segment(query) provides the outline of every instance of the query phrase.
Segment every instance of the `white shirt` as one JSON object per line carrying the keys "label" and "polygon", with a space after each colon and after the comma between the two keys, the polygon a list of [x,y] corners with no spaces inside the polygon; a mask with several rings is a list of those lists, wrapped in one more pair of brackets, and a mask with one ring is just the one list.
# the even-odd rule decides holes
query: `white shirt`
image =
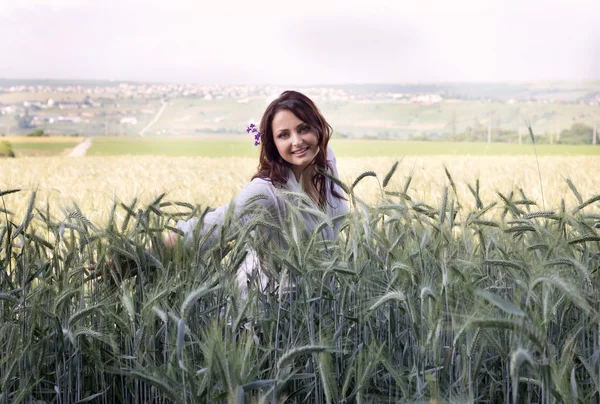
{"label": "white shirt", "polygon": [[[244,186],[240,193],[230,202],[205,215],[201,235],[214,228],[218,231],[222,226],[228,211],[233,208],[233,217],[238,219],[234,223],[244,223],[248,218],[242,213],[248,202],[259,195],[264,195],[263,199],[257,200],[265,209],[284,223],[284,219],[291,213],[286,204],[298,207],[306,230],[310,232],[324,221],[327,221],[334,226],[326,225],[321,231],[321,237],[325,240],[335,240],[342,222],[334,219],[348,212],[348,205],[346,200],[338,198],[332,195],[330,185],[331,181],[326,178],[326,190],[327,202],[324,210],[320,209],[317,204],[305,194],[290,167],[287,182],[280,188],[276,188],[269,179],[256,178]],[[193,218],[186,221],[178,221],[176,227],[184,233],[184,239],[187,245],[191,242],[194,230],[198,224],[199,218]],[[332,176],[339,179],[333,150],[328,146],[327,153],[327,159],[332,169]],[[344,195],[341,188],[335,183],[334,188],[339,195]]]}

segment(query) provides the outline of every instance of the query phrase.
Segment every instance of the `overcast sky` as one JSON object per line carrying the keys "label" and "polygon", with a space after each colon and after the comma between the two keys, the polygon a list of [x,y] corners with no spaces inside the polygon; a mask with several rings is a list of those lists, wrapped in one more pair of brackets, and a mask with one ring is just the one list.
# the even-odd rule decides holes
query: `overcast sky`
{"label": "overcast sky", "polygon": [[393,83],[471,81],[505,81],[571,79],[600,79],[600,0],[437,0],[433,1],[393,0],[330,1],[326,0],[191,0],[0,0],[0,78],[102,79],[227,84],[296,84]]}

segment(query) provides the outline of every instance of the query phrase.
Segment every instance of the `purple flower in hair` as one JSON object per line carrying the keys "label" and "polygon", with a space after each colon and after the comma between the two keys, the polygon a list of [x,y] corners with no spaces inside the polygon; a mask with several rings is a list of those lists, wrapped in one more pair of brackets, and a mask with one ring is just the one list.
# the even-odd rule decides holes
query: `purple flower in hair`
{"label": "purple flower in hair", "polygon": [[254,145],[256,146],[260,145],[260,141],[261,133],[259,132],[258,131],[255,124],[253,123],[252,123],[246,128],[247,133],[255,133],[254,138]]}

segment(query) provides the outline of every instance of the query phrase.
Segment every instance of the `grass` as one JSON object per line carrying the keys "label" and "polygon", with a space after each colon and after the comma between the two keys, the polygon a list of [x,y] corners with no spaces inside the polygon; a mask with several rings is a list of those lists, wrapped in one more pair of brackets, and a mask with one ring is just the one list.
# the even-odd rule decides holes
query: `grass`
{"label": "grass", "polygon": [[[600,197],[568,183],[573,204],[560,199],[542,212],[530,189],[502,189],[490,196],[482,193],[485,177],[463,185],[448,172],[441,175],[449,182],[440,191],[441,199],[422,200],[410,177],[387,168],[376,178],[361,176],[354,189],[381,180],[378,203],[364,203],[358,194],[349,195],[352,206],[336,242],[321,241],[292,220],[278,223],[256,211],[246,223],[234,221],[210,239],[198,234],[190,246],[165,249],[160,237],[180,219],[201,215],[195,205],[157,195],[146,205],[133,200],[113,205],[106,224],[90,223],[87,212],[72,208],[54,216],[50,205],[38,203],[36,194],[6,191],[0,194],[3,210],[14,210],[10,201],[26,199],[24,214],[5,213],[0,229],[0,402],[58,401],[135,402],[415,402],[594,402],[600,398],[597,370],[599,354],[600,237],[594,227]],[[256,251],[270,286],[262,289],[252,277],[247,298],[241,297],[235,275],[249,248]],[[471,204],[458,190],[469,187]]]}
{"label": "grass", "polygon": [[57,143],[38,144],[28,143],[14,143],[14,149],[18,157],[39,156],[62,155],[69,150],[75,147],[79,142],[66,142],[62,143],[57,142]]}
{"label": "grass", "polygon": [[[96,137],[88,153],[91,156],[102,156],[139,155],[199,157],[258,157],[259,149],[252,146],[252,139],[248,136],[214,136],[204,137]],[[465,155],[482,156],[499,156],[532,155],[532,145],[523,145],[500,143],[419,142],[380,140],[354,140],[333,138],[331,144],[338,157],[363,157],[386,156],[399,158],[403,156]],[[561,145],[537,145],[539,156],[581,155],[596,156],[600,155],[600,147]]]}
{"label": "grass", "polygon": [[163,137],[98,137],[94,138],[92,145],[87,154],[91,156],[158,156],[191,157],[197,156],[208,157],[258,157],[259,148],[254,148],[250,138],[224,136],[220,137],[199,138]]}
{"label": "grass", "polygon": [[53,137],[33,137],[9,136],[7,137],[1,137],[0,140],[7,140],[12,144],[16,157],[54,156],[61,156],[66,154],[84,139],[80,138],[61,136]]}
{"label": "grass", "polygon": [[27,144],[36,146],[60,143],[80,143],[83,139],[78,137],[68,136],[6,136],[2,136],[1,139],[6,140],[14,144],[21,144],[25,145]]}
{"label": "grass", "polygon": [[[252,140],[249,136],[227,135],[206,135],[197,137],[165,136],[124,136],[94,137],[92,145],[87,154],[89,156],[158,156],[181,157],[246,157],[257,158],[260,150],[252,146]],[[457,142],[415,142],[395,140],[373,140],[339,139],[334,137],[331,143],[338,157],[367,157],[384,156],[400,158],[404,156],[434,156],[438,155],[453,156],[502,156],[533,155],[531,144],[525,144]],[[18,157],[63,155],[84,138],[78,137],[60,136],[42,137],[38,138],[18,136],[10,136],[0,138],[10,141]],[[600,146],[596,147],[587,145],[559,145],[537,144],[538,156],[600,156]]]}

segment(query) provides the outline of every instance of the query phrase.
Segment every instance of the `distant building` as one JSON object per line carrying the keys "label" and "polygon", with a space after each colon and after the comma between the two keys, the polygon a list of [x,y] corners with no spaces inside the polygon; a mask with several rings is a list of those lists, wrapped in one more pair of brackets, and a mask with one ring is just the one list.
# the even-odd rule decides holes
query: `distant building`
{"label": "distant building", "polygon": [[57,119],[57,121],[75,123],[80,123],[82,119],[78,116],[58,116]]}
{"label": "distant building", "polygon": [[137,118],[133,117],[125,117],[120,120],[121,125],[122,124],[126,124],[137,125],[138,121]]}
{"label": "distant building", "polygon": [[436,94],[423,94],[425,95],[420,95],[412,98],[413,103],[428,104],[438,103],[442,101],[443,101],[443,99],[440,95]]}
{"label": "distant building", "polygon": [[75,103],[61,102],[59,105],[59,109],[63,110],[78,109],[79,107],[79,105]]}

